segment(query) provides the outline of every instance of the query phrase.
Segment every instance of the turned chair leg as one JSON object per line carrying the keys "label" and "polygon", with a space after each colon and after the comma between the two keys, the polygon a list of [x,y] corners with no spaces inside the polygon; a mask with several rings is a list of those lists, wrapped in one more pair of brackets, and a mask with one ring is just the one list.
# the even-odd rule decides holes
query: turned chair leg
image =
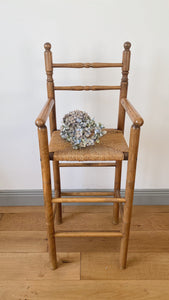
{"label": "turned chair leg", "polygon": [[41,162],[42,175],[43,187],[44,202],[45,208],[45,213],[47,229],[48,241],[48,245],[49,257],[50,265],[51,269],[56,269],[57,265],[56,253],[56,249],[54,233],[54,218],[53,218],[52,197],[51,182],[50,169],[49,154],[48,147],[48,143],[47,130],[46,126],[43,127],[38,129],[39,143]]}
{"label": "turned chair leg", "polygon": [[122,269],[126,268],[127,256],[128,248],[128,244],[130,229],[131,218],[133,201],[134,191],[135,178],[136,170],[137,157],[139,140],[140,129],[141,128],[132,126],[131,128],[130,135],[129,151],[128,164],[127,172],[126,187],[125,196],[126,202],[124,206],[124,211],[122,229],[122,234],[120,250],[120,268]]}
{"label": "turned chair leg", "polygon": [[[53,161],[53,169],[54,181],[55,197],[58,198],[61,196],[60,181],[60,175],[59,162],[57,161]],[[56,224],[58,224],[58,225],[62,223],[62,204],[60,203],[56,203],[55,206],[56,212],[55,217],[56,215]]]}
{"label": "turned chair leg", "polygon": [[[114,196],[118,198],[119,197],[121,182],[121,172],[122,162],[120,161],[116,161],[115,175],[114,192]],[[119,203],[114,203],[113,206],[113,224],[118,224],[119,222]]]}

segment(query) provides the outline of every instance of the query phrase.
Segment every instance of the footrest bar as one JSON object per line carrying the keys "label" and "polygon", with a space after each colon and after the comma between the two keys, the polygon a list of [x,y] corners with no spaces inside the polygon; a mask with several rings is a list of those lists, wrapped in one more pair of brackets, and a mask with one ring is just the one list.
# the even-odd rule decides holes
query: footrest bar
{"label": "footrest bar", "polygon": [[82,202],[87,203],[98,203],[96,202],[103,203],[124,203],[126,202],[125,198],[117,198],[99,197],[95,198],[91,197],[83,198],[85,197],[72,197],[70,198],[54,198],[52,199],[52,203],[82,203]]}
{"label": "footrest bar", "polygon": [[122,233],[118,231],[112,231],[108,232],[55,232],[55,237],[122,237]]}

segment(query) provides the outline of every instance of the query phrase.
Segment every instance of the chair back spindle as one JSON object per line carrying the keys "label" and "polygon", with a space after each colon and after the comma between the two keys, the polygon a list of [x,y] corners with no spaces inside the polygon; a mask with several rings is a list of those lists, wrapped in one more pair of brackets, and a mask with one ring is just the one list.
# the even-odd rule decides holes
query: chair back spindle
{"label": "chair back spindle", "polygon": [[[44,47],[45,49],[44,55],[45,61],[45,67],[47,78],[47,89],[48,99],[54,99],[55,102],[54,84],[53,77],[53,65],[52,58],[51,45],[50,43],[45,43]],[[49,116],[50,124],[50,132],[52,136],[52,132],[56,130],[57,129],[56,122],[56,118],[55,103],[54,103],[53,107]]]}
{"label": "chair back spindle", "polygon": [[129,42],[125,42],[124,44],[124,48],[122,60],[122,73],[121,86],[119,100],[119,109],[118,120],[118,124],[117,128],[123,132],[124,132],[125,116],[125,110],[122,105],[121,103],[121,99],[123,98],[127,98],[128,82],[128,77],[130,62],[130,51],[131,43]]}

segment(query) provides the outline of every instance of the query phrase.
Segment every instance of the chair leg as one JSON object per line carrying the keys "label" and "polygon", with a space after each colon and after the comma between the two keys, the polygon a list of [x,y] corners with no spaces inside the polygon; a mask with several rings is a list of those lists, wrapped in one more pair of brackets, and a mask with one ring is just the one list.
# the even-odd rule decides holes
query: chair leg
{"label": "chair leg", "polygon": [[136,169],[137,158],[139,139],[140,129],[141,128],[132,126],[131,128],[130,135],[129,153],[128,164],[127,172],[126,187],[125,196],[126,202],[124,206],[124,211],[122,229],[122,233],[123,235],[121,239],[120,254],[120,268],[122,269],[126,268],[127,257],[128,247],[128,242],[129,238],[130,228],[132,209],[134,190],[135,179]]}
{"label": "chair leg", "polygon": [[[54,182],[55,196],[56,198],[60,197],[61,192],[60,185],[60,177],[59,162],[57,161],[53,161],[53,168]],[[56,224],[58,224],[58,225],[62,223],[62,204],[60,203],[56,203],[55,206],[56,212],[55,216],[56,214]]]}
{"label": "chair leg", "polygon": [[45,213],[47,229],[48,240],[48,244],[49,258],[51,269],[56,269],[57,265],[56,253],[56,249],[54,233],[54,221],[53,214],[52,201],[51,203],[52,197],[51,182],[50,169],[49,154],[48,147],[48,143],[47,130],[46,126],[43,127],[38,129],[39,143],[41,162],[42,175],[43,187],[44,202],[45,208]]}
{"label": "chair leg", "polygon": [[[119,197],[121,182],[121,172],[122,162],[120,161],[116,161],[115,178],[114,189],[115,197]],[[118,224],[119,222],[119,203],[114,203],[113,206],[113,224]]]}

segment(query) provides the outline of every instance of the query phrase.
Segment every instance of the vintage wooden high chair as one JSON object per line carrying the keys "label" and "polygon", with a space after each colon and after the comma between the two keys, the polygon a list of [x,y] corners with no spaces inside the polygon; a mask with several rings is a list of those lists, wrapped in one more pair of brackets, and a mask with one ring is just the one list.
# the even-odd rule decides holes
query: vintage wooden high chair
{"label": "vintage wooden high chair", "polygon": [[[49,257],[51,268],[55,269],[57,265],[55,237],[121,237],[120,256],[120,269],[126,268],[128,245],[132,209],[137,157],[140,131],[140,128],[143,124],[143,120],[136,110],[127,99],[128,77],[130,61],[130,50],[131,44],[125,41],[123,55],[121,63],[53,63],[52,59],[51,44],[45,42],[45,63],[47,78],[47,85],[48,99],[41,112],[35,122],[38,129],[39,142],[43,187],[46,221],[48,237],[48,243]],[[70,90],[74,91],[91,90],[95,91],[102,90],[120,90],[118,120],[117,129],[108,129],[106,135],[102,137],[99,144],[78,150],[73,150],[71,145],[60,137],[60,132],[57,128],[56,123],[55,100],[55,90]],[[54,220],[55,214],[57,224],[62,223],[62,203],[69,203],[73,203],[86,202],[84,203],[93,202],[93,203],[104,202],[113,203],[113,224],[119,223],[119,208],[122,215],[122,231],[100,232],[71,231],[67,232],[55,231],[54,226]],[[80,192],[62,193],[60,185],[60,167],[85,167],[83,166],[94,167],[115,167],[115,171],[114,192]],[[122,68],[122,77],[120,86],[54,86],[53,77],[53,68],[89,68],[97,68],[118,67]],[[120,194],[122,160],[128,160],[125,196],[123,199]],[[125,115],[126,111],[132,122],[130,132],[129,147],[124,138]],[[55,197],[52,197],[50,166],[50,160],[54,161],[53,162]],[[49,116],[50,122],[50,133],[51,137],[49,145],[46,123]],[[95,163],[89,161],[96,161]]]}

